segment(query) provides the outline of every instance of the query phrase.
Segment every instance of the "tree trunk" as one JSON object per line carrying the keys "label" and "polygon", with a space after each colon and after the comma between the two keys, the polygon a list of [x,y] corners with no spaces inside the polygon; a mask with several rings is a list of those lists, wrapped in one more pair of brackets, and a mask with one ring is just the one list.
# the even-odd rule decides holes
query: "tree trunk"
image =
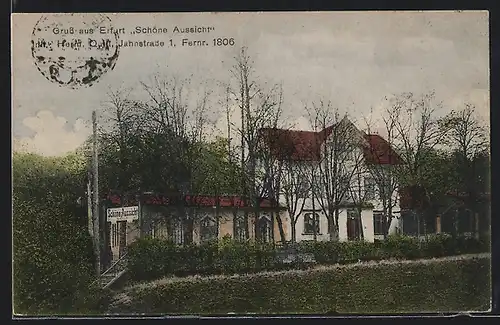
{"label": "tree trunk", "polygon": [[363,223],[362,213],[362,209],[359,209],[359,216],[360,220],[359,224],[360,230],[359,228],[360,234],[360,239],[363,240],[364,240],[364,236]]}
{"label": "tree trunk", "polygon": [[248,240],[250,238],[249,229],[249,215],[247,210],[245,208],[244,215],[244,222],[245,230],[244,228],[245,238],[243,239]]}
{"label": "tree trunk", "polygon": [[254,238],[255,240],[259,240],[263,239],[261,235],[259,227],[260,221],[260,204],[259,199],[256,195],[253,200],[254,212]]}
{"label": "tree trunk", "polygon": [[[284,244],[286,244],[286,238],[283,226],[283,223],[280,214],[278,213],[280,212],[276,213],[275,218],[277,222],[279,230],[280,236],[280,241]],[[274,225],[273,226],[274,228]]]}
{"label": "tree trunk", "polygon": [[330,233],[330,240],[335,242],[339,241],[339,229],[337,224],[336,224],[331,228],[333,228]]}
{"label": "tree trunk", "polygon": [[313,219],[313,241],[315,242],[317,241],[316,222],[316,213],[314,205],[314,199],[313,202],[313,211],[312,215]]}
{"label": "tree trunk", "polygon": [[329,211],[330,230],[329,228],[330,234],[330,240],[333,241],[339,241],[339,229],[338,225],[339,213],[340,213],[338,209],[335,209],[334,212],[334,216],[331,216],[331,214]]}
{"label": "tree trunk", "polygon": [[474,213],[474,224],[475,234],[475,238],[478,239],[480,238],[479,219],[479,213],[475,212],[477,213]]}
{"label": "tree trunk", "polygon": [[387,210],[387,215],[384,215],[384,219],[383,220],[385,224],[384,225],[384,239],[386,239],[388,237],[393,216],[392,215],[392,204],[391,202]]}
{"label": "tree trunk", "polygon": [[239,230],[237,229],[238,219],[238,212],[237,210],[233,210],[233,214],[232,218],[233,226],[232,238],[233,240],[237,240],[239,241],[240,237],[239,239],[239,235],[237,239],[237,234]]}
{"label": "tree trunk", "polygon": [[458,234],[458,208],[455,208],[454,216],[453,217],[453,221],[452,234],[453,238],[456,238]]}
{"label": "tree trunk", "polygon": [[296,220],[295,220],[291,218],[290,217],[291,227],[291,239],[292,243],[296,243]]}
{"label": "tree trunk", "polygon": [[416,214],[417,224],[417,238],[420,238],[420,233],[421,231],[420,226],[421,212],[419,211],[418,210]]}

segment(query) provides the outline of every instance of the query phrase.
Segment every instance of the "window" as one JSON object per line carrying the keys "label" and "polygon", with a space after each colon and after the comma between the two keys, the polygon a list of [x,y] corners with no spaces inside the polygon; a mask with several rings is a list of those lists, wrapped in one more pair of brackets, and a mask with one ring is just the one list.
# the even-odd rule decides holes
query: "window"
{"label": "window", "polygon": [[111,243],[112,247],[117,247],[118,245],[118,234],[117,225],[116,223],[112,223],[111,226]]}
{"label": "window", "polygon": [[211,218],[207,216],[201,220],[200,227],[200,242],[202,243],[213,240],[218,238],[218,223],[216,219]]}
{"label": "window", "polygon": [[347,234],[348,240],[357,240],[361,239],[361,234],[362,228],[360,211],[357,209],[351,209],[347,210]]}
{"label": "window", "polygon": [[401,214],[403,229],[403,234],[405,235],[414,236],[418,234],[419,227],[418,224],[418,217],[416,213],[410,210],[403,210],[402,212],[401,210]]}
{"label": "window", "polygon": [[382,212],[374,212],[373,216],[374,226],[374,235],[384,235],[384,216]]}
{"label": "window", "polygon": [[344,176],[339,179],[339,189],[340,191],[344,191],[349,192],[350,188],[350,184],[348,179]]}
{"label": "window", "polygon": [[246,239],[246,233],[245,229],[246,225],[245,218],[244,216],[235,216],[234,221],[234,239],[238,241],[245,241]]}
{"label": "window", "polygon": [[175,244],[182,245],[184,242],[184,233],[182,225],[182,221],[175,219],[171,221],[170,226],[171,224],[170,231],[171,239]]}
{"label": "window", "polygon": [[308,196],[310,187],[309,185],[309,181],[306,175],[302,175],[298,176],[298,193],[300,198],[305,198]]}
{"label": "window", "polygon": [[313,185],[314,187],[314,193],[315,197],[319,198],[324,197],[325,193],[324,192],[324,186],[319,179],[316,179]]}
{"label": "window", "polygon": [[186,219],[188,220],[184,220],[183,224],[184,236],[184,240],[183,244],[189,244],[193,243],[193,232],[194,224],[192,219]]}
{"label": "window", "polygon": [[371,177],[365,177],[364,181],[365,199],[368,200],[374,200],[375,198],[375,182],[373,178]]}
{"label": "window", "polygon": [[168,233],[165,231],[169,228],[167,226],[166,228],[164,221],[162,220],[158,220],[154,222],[151,228],[152,228],[152,236],[155,238],[161,238],[163,239],[168,238]]}
{"label": "window", "polygon": [[475,228],[475,219],[474,215],[471,210],[465,209],[459,209],[458,214],[457,222],[458,230],[460,234],[469,233],[474,233],[476,229]]}
{"label": "window", "polygon": [[319,220],[319,214],[315,213],[305,213],[304,216],[304,234],[314,234],[314,233],[318,234],[320,233]]}
{"label": "window", "polygon": [[118,221],[117,223],[119,235],[118,238],[118,245],[121,247],[125,247],[127,244],[127,221]]}
{"label": "window", "polygon": [[336,190],[338,194],[343,194],[343,199],[347,201],[350,201],[352,198],[352,192],[354,189],[355,188],[351,188],[351,186],[348,180],[344,177],[342,178],[340,178],[338,183],[338,187]]}
{"label": "window", "polygon": [[382,178],[379,183],[378,189],[379,195],[378,195],[380,200],[384,200],[389,198],[390,191],[389,180],[382,177]]}
{"label": "window", "polygon": [[259,234],[258,233],[258,238],[261,242],[265,242],[267,243],[272,242],[272,223],[269,217],[267,216],[262,216],[259,220],[258,228]]}

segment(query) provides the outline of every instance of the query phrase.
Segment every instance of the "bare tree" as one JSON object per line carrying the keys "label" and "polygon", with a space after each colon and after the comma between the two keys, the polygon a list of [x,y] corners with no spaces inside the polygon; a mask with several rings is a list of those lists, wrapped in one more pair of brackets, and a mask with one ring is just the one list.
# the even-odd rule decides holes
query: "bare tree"
{"label": "bare tree", "polygon": [[447,142],[466,160],[471,160],[475,156],[482,153],[488,149],[487,131],[485,126],[479,119],[475,111],[475,106],[469,103],[465,103],[464,108],[458,111],[452,111],[444,119],[446,126],[450,129],[447,135]]}
{"label": "bare tree", "polygon": [[360,239],[364,239],[363,225],[362,220],[362,212],[363,208],[367,203],[369,197],[365,182],[368,171],[365,164],[360,164],[359,168],[353,173],[353,176],[349,186],[347,196],[348,200],[352,202],[353,206],[357,213],[360,222],[357,224],[359,228]]}
{"label": "bare tree", "polygon": [[[269,177],[267,177],[271,172],[269,163],[266,171],[262,172],[257,165],[265,159],[264,153],[259,146],[259,130],[268,127],[278,127],[282,111],[283,94],[281,85],[274,85],[269,90],[265,90],[256,81],[253,63],[248,53],[247,48],[243,47],[235,58],[235,63],[231,71],[237,86],[232,91],[233,96],[240,110],[241,116],[241,125],[237,130],[240,137],[240,154],[242,173],[243,196],[246,202],[253,207],[255,218],[254,232],[257,238],[259,234],[257,219],[260,215],[260,198],[266,193],[274,195],[276,188],[270,189]],[[248,230],[248,215],[245,211],[245,229]],[[273,171],[273,176],[279,176]]]}
{"label": "bare tree", "polygon": [[305,198],[307,193],[311,192],[312,182],[304,182],[304,180],[308,180],[311,178],[308,172],[312,169],[310,167],[299,162],[296,162],[290,158],[283,161],[283,166],[281,192],[286,204],[290,220],[291,228],[291,241],[295,243],[296,241],[296,225],[300,215],[303,211],[306,202]]}
{"label": "bare tree", "polygon": [[101,119],[99,126],[99,136],[102,150],[101,155],[101,159],[119,159],[112,164],[102,164],[104,169],[107,165],[111,165],[116,169],[112,172],[116,177],[114,182],[108,178],[112,183],[106,185],[118,191],[123,192],[130,190],[136,186],[137,180],[134,176],[134,159],[130,151],[133,147],[135,139],[137,138],[143,125],[143,120],[139,118],[140,112],[136,101],[132,100],[130,95],[131,89],[110,89],[107,94],[107,100],[103,102],[103,109]]}
{"label": "bare tree", "polygon": [[444,119],[446,125],[449,129],[446,140],[446,143],[451,146],[454,153],[457,181],[457,186],[456,191],[462,193],[455,193],[460,197],[464,198],[468,210],[477,213],[478,209],[478,203],[483,190],[478,184],[478,174],[475,162],[488,154],[489,144],[487,136],[488,133],[486,127],[476,114],[474,105],[466,102],[462,110],[450,112]]}
{"label": "bare tree", "polygon": [[404,168],[404,174],[407,177],[406,182],[413,185],[419,183],[422,167],[425,163],[429,150],[436,148],[444,139],[449,129],[443,119],[436,117],[436,109],[441,107],[441,103],[436,103],[435,98],[435,94],[433,92],[420,96],[416,96],[412,93],[405,93],[395,96],[390,99],[390,106],[387,110],[387,120],[394,133],[394,143],[402,160]]}
{"label": "bare tree", "polygon": [[[141,82],[149,100],[141,106],[144,120],[148,122],[144,132],[148,134],[148,139],[155,139],[154,145],[159,149],[158,155],[168,154],[173,162],[170,166],[151,166],[163,169],[167,168],[171,169],[169,174],[172,179],[169,183],[175,187],[170,190],[183,196],[194,191],[192,175],[196,169],[201,167],[196,163],[200,161],[194,158],[200,154],[208,120],[206,115],[209,107],[209,98],[211,94],[207,87],[200,85],[193,86],[192,78],[166,77],[155,74],[149,82]],[[186,226],[184,233],[188,243],[191,238],[193,223],[197,209],[185,209],[181,203],[178,207],[180,222]],[[197,95],[193,95],[193,88],[196,88]]]}
{"label": "bare tree", "polygon": [[324,214],[327,215],[330,240],[339,240],[339,217],[341,210],[341,205],[344,203],[349,190],[350,183],[364,162],[361,147],[364,140],[363,136],[346,116],[341,119],[338,109],[333,107],[332,103],[320,100],[318,104],[313,104],[312,109],[308,109],[311,122],[314,128],[319,134],[316,145],[319,149],[320,153],[320,161],[315,167],[317,171],[319,185],[316,187],[320,188],[323,195],[317,195],[316,197]]}
{"label": "bare tree", "polygon": [[[365,118],[367,133],[369,143],[365,150],[367,155],[366,168],[368,173],[372,178],[378,190],[378,197],[382,205],[382,227],[384,238],[388,235],[392,221],[394,217],[393,211],[397,206],[399,202],[398,192],[400,188],[400,180],[403,170],[402,161],[395,149],[399,146],[396,142],[398,135],[396,128],[398,115],[394,114],[392,108],[386,108],[382,113],[381,118],[383,133],[383,137],[377,134],[372,134],[372,125],[373,121]],[[375,115],[372,112],[371,116]]]}
{"label": "bare tree", "polygon": [[[430,201],[430,195],[423,185],[423,171],[430,154],[436,148],[443,143],[449,128],[442,118],[436,117],[436,110],[441,107],[441,102],[436,102],[435,94],[431,92],[417,97],[412,93],[404,93],[396,95],[389,99],[389,105],[386,110],[384,122],[389,130],[389,143],[394,146],[401,160],[399,171],[399,181],[408,188],[412,189],[410,195],[412,202],[412,207],[417,214],[418,222],[418,233],[420,233],[420,219],[425,207]],[[389,167],[383,171],[389,174],[381,178],[383,182],[378,186],[385,192],[388,213],[390,218],[389,210],[391,206],[389,193],[397,186],[393,183],[388,185],[386,182],[388,178],[392,182],[392,172]]]}
{"label": "bare tree", "polygon": [[263,147],[260,149],[267,154],[268,159],[264,159],[264,171],[267,175],[270,183],[275,184],[270,186],[273,190],[273,197],[279,204],[281,200],[286,205],[291,225],[291,238],[292,242],[296,242],[296,224],[300,215],[304,208],[307,196],[310,192],[312,184],[310,170],[311,172],[310,162],[305,159],[297,146],[302,140],[295,132],[288,129],[267,128],[261,130],[261,136]]}

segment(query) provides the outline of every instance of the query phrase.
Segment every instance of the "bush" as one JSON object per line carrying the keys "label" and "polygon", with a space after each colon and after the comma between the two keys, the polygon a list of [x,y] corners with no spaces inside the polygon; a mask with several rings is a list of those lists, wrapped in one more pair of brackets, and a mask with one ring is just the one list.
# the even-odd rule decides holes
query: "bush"
{"label": "bush", "polygon": [[400,263],[396,262],[372,265],[358,265],[342,267],[333,266],[320,269],[301,271],[287,271],[280,273],[264,273],[234,277],[221,276],[204,278],[189,278],[169,281],[160,280],[156,282],[130,287],[125,292],[132,300],[126,305],[115,305],[113,312],[180,314],[186,313],[195,314],[201,313],[220,314],[231,312],[242,313],[248,312],[263,313],[324,313],[328,312],[349,313],[449,312],[454,312],[462,310],[485,310],[489,308],[490,298],[490,258],[473,259],[469,257],[425,262]]}
{"label": "bush", "polygon": [[[77,197],[84,196],[85,170],[81,157],[72,155],[64,157],[48,158],[32,154],[24,154],[14,153],[13,160],[13,302],[15,313],[35,315],[73,312],[94,278],[94,256],[91,237],[88,233],[88,222],[85,208],[76,204]],[[90,294],[87,301],[95,295]]]}
{"label": "bush", "polygon": [[224,239],[218,243],[214,242],[197,245],[178,246],[169,241],[150,238],[145,238],[134,242],[129,248],[128,268],[132,279],[137,280],[150,280],[168,275],[184,276],[195,274],[232,274],[254,272],[277,269],[279,265],[275,260],[275,251],[273,245],[247,242],[239,242],[228,239]]}
{"label": "bush", "polygon": [[[263,244],[251,242],[238,242],[226,237],[219,242],[213,242],[200,245],[177,246],[170,242],[158,239],[144,238],[132,244],[129,251],[129,268],[132,280],[149,280],[170,275],[184,276],[195,274],[231,274],[252,273],[267,270],[279,270],[293,268],[303,268],[308,266],[299,261],[287,265],[280,262],[277,257],[278,250],[274,248],[272,244]],[[300,254],[313,254],[317,263],[325,265],[334,264],[346,264],[361,261],[388,259],[408,259],[440,257],[468,253],[475,253],[487,251],[486,246],[482,241],[474,238],[459,237],[453,238],[447,235],[433,235],[421,240],[412,237],[398,236],[389,236],[386,240],[373,243],[363,241],[341,242],[322,242],[304,241],[291,246]]]}

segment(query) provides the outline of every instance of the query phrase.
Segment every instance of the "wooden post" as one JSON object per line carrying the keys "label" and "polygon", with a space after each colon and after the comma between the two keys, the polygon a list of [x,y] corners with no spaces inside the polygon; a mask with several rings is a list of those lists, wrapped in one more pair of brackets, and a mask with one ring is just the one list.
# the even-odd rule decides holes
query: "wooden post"
{"label": "wooden post", "polygon": [[101,255],[100,232],[99,204],[98,181],[98,146],[97,125],[97,121],[96,112],[95,109],[92,113],[93,131],[93,197],[93,204],[94,202],[92,217],[93,215],[93,222],[94,244],[95,255],[96,263],[96,274],[100,276],[101,268]]}
{"label": "wooden post", "polygon": [[436,217],[436,233],[439,234],[441,233],[441,217],[442,216],[438,215]]}
{"label": "wooden post", "polygon": [[143,210],[142,197],[142,193],[137,196],[136,195],[137,200],[138,210],[138,214],[139,232],[139,237],[140,239],[143,238]]}
{"label": "wooden post", "polygon": [[474,214],[475,224],[475,235],[476,239],[479,239],[479,235],[480,231],[479,230],[479,214],[477,213]]}
{"label": "wooden post", "polygon": [[93,177],[91,172],[90,169],[88,173],[87,194],[87,202],[88,226],[88,230],[93,240],[94,233],[93,224],[93,211],[92,182],[92,177]]}
{"label": "wooden post", "polygon": [[275,232],[274,230],[275,226],[275,222],[276,218],[274,216],[274,211],[271,211],[270,216],[271,214],[271,238],[273,247],[275,247]]}

